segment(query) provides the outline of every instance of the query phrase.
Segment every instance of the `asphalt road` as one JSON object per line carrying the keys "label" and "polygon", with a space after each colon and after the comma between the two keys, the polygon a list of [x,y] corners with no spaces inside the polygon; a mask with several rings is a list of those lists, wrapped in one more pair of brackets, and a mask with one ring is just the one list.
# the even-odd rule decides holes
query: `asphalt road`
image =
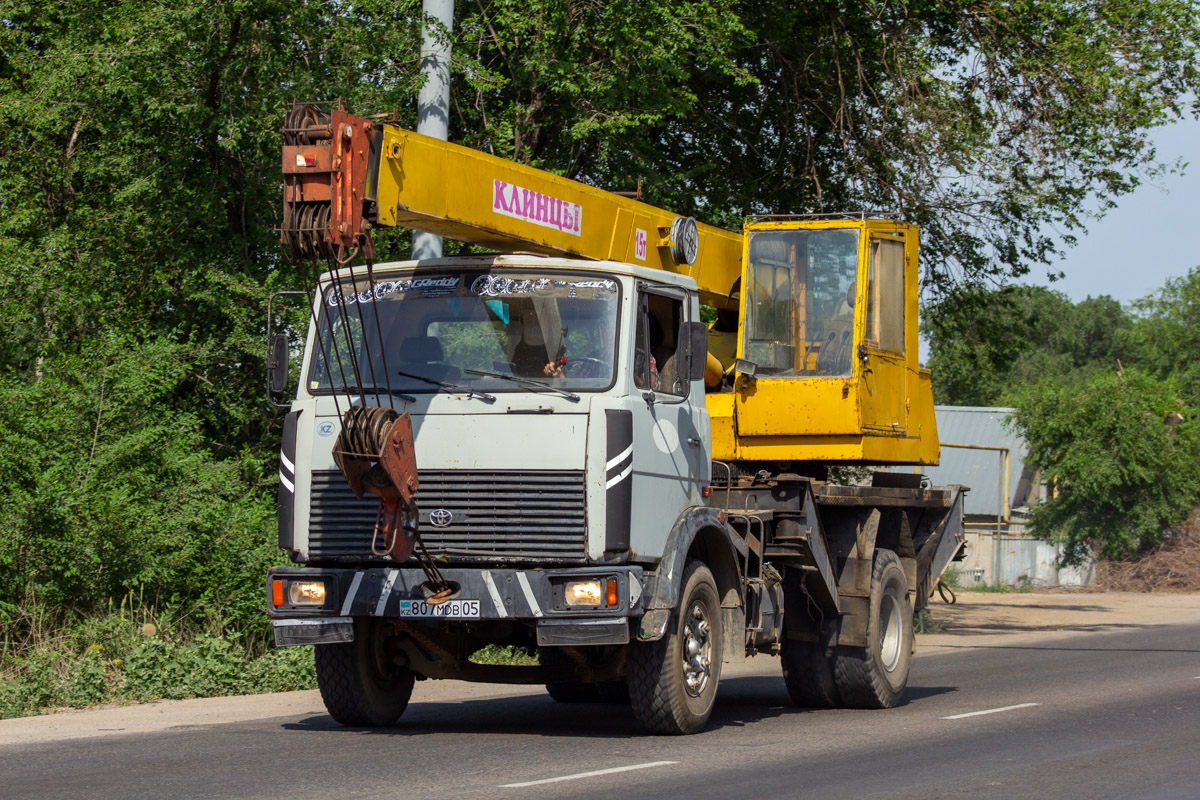
{"label": "asphalt road", "polygon": [[0,746],[0,798],[356,798],[673,798],[1116,798],[1192,800],[1200,797],[1200,623],[938,652],[915,660],[906,705],[887,711],[807,711],[790,708],[775,659],[761,657],[727,670],[713,718],[705,733],[679,739],[644,736],[626,706],[557,706],[543,693],[514,694],[512,687],[462,702],[421,702],[422,683],[399,726],[384,730],[341,729],[323,714],[172,728],[166,731]]}

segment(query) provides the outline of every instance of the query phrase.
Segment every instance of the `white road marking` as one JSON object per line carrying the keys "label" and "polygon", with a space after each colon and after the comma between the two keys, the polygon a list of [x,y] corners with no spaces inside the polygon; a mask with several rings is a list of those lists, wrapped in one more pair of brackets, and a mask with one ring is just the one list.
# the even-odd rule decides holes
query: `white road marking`
{"label": "white road marking", "polygon": [[1041,704],[1032,702],[991,709],[965,713],[943,717],[940,719],[951,720],[991,714],[1028,707],[1038,706]]}
{"label": "white road marking", "polygon": [[676,764],[676,761],[655,761],[641,764],[612,768],[525,782],[502,785],[498,788],[519,788],[606,775],[649,768]]}

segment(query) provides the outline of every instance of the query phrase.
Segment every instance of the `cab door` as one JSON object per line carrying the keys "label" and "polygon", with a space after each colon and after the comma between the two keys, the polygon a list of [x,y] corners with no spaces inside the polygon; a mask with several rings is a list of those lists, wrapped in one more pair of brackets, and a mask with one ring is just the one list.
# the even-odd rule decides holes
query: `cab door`
{"label": "cab door", "polygon": [[701,381],[687,381],[683,340],[687,330],[684,323],[696,321],[699,309],[696,297],[673,287],[643,284],[638,286],[631,364],[631,402],[633,437],[631,546],[634,552],[653,557],[660,554],[664,535],[672,528],[682,510],[702,503],[701,489],[710,479],[710,428]]}
{"label": "cab door", "polygon": [[766,222],[747,224],[742,285],[744,310],[740,334],[739,357],[755,366],[754,377],[739,376],[734,393],[737,435],[743,442],[746,437],[829,436],[859,434],[861,421],[855,388],[856,321],[861,289],[858,279],[863,249],[861,224],[837,219],[812,222]]}
{"label": "cab door", "polygon": [[909,277],[910,255],[906,232],[869,228],[866,243],[866,276],[861,282],[861,306],[865,309],[863,339],[856,352],[859,360],[859,392],[862,426],[864,430],[901,436],[907,432],[906,316],[913,311],[908,308],[906,288]]}

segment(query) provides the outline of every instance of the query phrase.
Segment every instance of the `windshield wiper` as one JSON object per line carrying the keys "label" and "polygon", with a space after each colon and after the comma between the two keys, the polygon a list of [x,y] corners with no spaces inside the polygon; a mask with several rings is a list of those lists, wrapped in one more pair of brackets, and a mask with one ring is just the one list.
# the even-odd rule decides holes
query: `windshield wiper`
{"label": "windshield wiper", "polygon": [[471,369],[463,369],[465,373],[479,376],[490,377],[510,381],[523,385],[552,391],[574,402],[578,402],[580,398],[577,394],[555,386],[547,382],[532,378],[494,372],[483,371]]}
{"label": "windshield wiper", "polygon": [[435,386],[452,393],[466,394],[470,397],[478,397],[488,403],[494,403],[497,398],[493,395],[476,390],[468,386],[441,381],[416,374],[400,371],[395,371],[398,375],[420,381]]}

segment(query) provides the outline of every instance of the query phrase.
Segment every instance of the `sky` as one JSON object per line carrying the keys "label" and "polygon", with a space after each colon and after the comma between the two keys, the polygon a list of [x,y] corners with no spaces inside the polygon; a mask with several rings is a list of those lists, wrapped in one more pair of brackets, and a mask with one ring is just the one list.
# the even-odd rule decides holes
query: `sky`
{"label": "sky", "polygon": [[1185,275],[1191,268],[1200,266],[1200,237],[1196,236],[1200,221],[1200,121],[1190,119],[1157,130],[1154,138],[1160,161],[1171,162],[1179,158],[1192,163],[1182,174],[1168,175],[1153,184],[1145,184],[1136,191],[1117,199],[1118,205],[1101,220],[1088,223],[1088,230],[1054,267],[1066,274],[1064,278],[1053,282],[1046,280],[1047,267],[1035,267],[1022,282],[1050,286],[1077,302],[1090,296],[1109,295],[1124,304],[1151,294],[1163,286],[1167,278]]}

